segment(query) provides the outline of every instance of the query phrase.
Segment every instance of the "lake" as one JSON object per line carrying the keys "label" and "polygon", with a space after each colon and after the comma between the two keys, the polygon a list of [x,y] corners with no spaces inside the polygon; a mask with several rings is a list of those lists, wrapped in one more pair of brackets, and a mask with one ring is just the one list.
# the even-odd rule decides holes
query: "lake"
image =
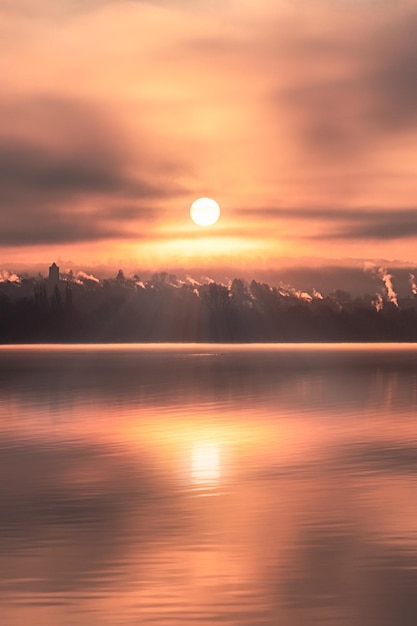
{"label": "lake", "polygon": [[2,626],[105,626],[195,626],[200,624],[228,626],[329,626],[414,626],[417,612],[417,349],[412,345],[192,345],[4,346],[0,348],[0,601]]}

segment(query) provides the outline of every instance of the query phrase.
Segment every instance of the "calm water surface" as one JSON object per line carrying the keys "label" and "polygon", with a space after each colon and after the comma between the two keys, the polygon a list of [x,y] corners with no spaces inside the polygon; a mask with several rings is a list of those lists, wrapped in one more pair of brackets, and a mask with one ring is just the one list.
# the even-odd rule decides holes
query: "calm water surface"
{"label": "calm water surface", "polygon": [[249,626],[296,626],[326,624],[334,626],[415,626],[417,609],[417,346],[144,346],[1,347],[0,352],[0,620],[2,626],[196,625]]}

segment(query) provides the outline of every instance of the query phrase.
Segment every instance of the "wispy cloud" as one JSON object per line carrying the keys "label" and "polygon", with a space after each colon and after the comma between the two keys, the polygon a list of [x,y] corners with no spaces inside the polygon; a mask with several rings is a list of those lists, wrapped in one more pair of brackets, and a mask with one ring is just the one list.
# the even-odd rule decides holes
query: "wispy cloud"
{"label": "wispy cloud", "polygon": [[351,11],[346,27],[339,23],[336,32],[305,34],[302,41],[295,39],[290,62],[300,70],[293,87],[284,86],[276,91],[275,101],[277,110],[290,109],[294,127],[298,129],[298,142],[319,158],[350,159],[372,152],[390,137],[417,129],[417,91],[416,82],[413,78],[417,61],[417,41],[415,37],[417,18],[416,13],[397,10],[388,15],[382,11],[375,14],[373,22],[355,23],[355,10]]}
{"label": "wispy cloud", "polygon": [[[174,167],[171,172],[164,162],[145,166],[143,178],[139,173],[133,174],[135,160],[128,150],[123,148],[123,138],[90,104],[46,98],[31,102],[19,101],[13,110],[10,103],[0,108],[0,245],[18,245],[72,242],[112,238],[142,238],[144,234],[137,229],[130,232],[125,229],[125,225],[145,220],[150,224],[156,219],[158,213],[153,202],[164,198],[175,193],[175,182],[165,180],[176,173]],[[20,121],[27,126],[24,136],[20,137]],[[41,128],[46,136],[39,136],[37,121],[41,122]]]}
{"label": "wispy cloud", "polygon": [[348,240],[381,240],[390,241],[398,239],[411,239],[417,236],[417,209],[411,209],[409,210],[393,210],[389,211],[383,210],[370,212],[366,211],[362,213],[351,212],[345,216],[345,222],[342,228],[334,228],[334,223],[338,219],[329,220],[327,231],[313,236],[317,239]]}

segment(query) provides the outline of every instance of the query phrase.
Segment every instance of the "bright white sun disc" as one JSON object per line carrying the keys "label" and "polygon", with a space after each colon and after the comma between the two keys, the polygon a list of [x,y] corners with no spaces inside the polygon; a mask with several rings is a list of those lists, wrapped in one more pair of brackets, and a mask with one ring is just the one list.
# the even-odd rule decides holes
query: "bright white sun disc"
{"label": "bright white sun disc", "polygon": [[203,197],[195,200],[191,206],[190,211],[191,218],[197,225],[204,226],[209,226],[214,224],[220,218],[220,208],[218,203],[211,198]]}

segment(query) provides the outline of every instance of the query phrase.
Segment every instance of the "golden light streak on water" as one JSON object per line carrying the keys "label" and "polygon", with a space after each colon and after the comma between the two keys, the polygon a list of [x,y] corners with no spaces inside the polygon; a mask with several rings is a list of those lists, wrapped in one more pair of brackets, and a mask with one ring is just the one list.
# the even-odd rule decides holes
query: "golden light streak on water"
{"label": "golden light streak on water", "polygon": [[221,475],[220,468],[220,455],[219,446],[213,443],[198,443],[193,447],[191,465],[191,475],[193,483],[202,487],[212,487],[219,483]]}

